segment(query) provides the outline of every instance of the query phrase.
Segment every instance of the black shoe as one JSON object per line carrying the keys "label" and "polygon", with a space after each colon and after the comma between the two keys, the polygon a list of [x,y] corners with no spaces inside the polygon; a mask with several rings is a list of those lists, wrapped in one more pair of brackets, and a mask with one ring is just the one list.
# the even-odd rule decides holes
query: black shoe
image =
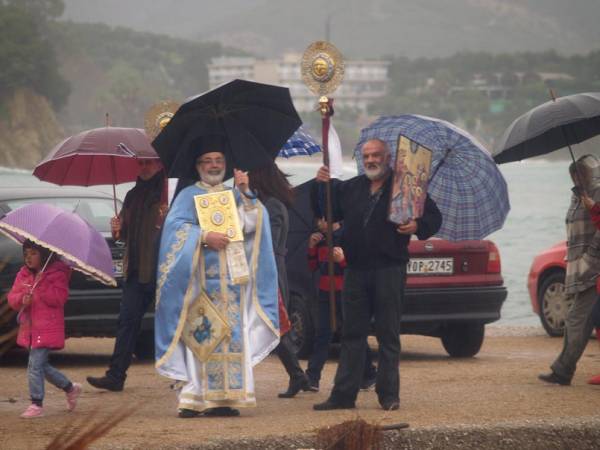
{"label": "black shoe", "polygon": [[112,378],[107,376],[101,377],[87,377],[86,379],[89,384],[96,388],[101,389],[117,392],[123,390],[124,382],[116,380]]}
{"label": "black shoe", "polygon": [[298,392],[303,391],[310,391],[311,387],[310,383],[307,377],[303,375],[303,377],[295,379],[290,380],[288,388],[286,391],[278,394],[278,398],[293,398]]}
{"label": "black shoe", "polygon": [[309,391],[312,392],[319,392],[319,381],[310,381],[309,379]]}
{"label": "black shoe", "polygon": [[372,377],[366,378],[362,380],[360,387],[361,390],[368,390],[373,387],[376,383],[376,376],[374,376]]}
{"label": "black shoe", "polygon": [[381,406],[383,410],[390,411],[398,410],[400,406],[400,404],[399,400],[389,400],[391,401],[387,401],[381,402]]}
{"label": "black shoe", "polygon": [[182,408],[183,409],[179,409],[178,413],[178,417],[181,418],[192,418],[200,416],[203,413],[194,410]]}
{"label": "black shoe", "polygon": [[567,386],[571,384],[571,379],[561,376],[552,371],[552,372],[546,374],[542,374],[538,375],[538,379],[547,383],[553,384],[557,384],[565,386]]}
{"label": "black shoe", "polygon": [[235,417],[240,416],[240,410],[229,407],[213,407],[215,408],[210,408],[200,413],[204,416],[209,417]]}
{"label": "black shoe", "polygon": [[335,401],[330,398],[324,402],[317,404],[313,404],[313,409],[319,411],[324,411],[342,409],[355,409],[355,402],[339,402]]}

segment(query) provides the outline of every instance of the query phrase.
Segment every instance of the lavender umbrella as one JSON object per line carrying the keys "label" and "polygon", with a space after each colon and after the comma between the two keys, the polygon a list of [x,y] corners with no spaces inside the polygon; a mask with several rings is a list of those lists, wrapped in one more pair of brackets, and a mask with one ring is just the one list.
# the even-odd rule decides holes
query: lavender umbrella
{"label": "lavender umbrella", "polygon": [[40,203],[34,203],[19,208],[10,212],[0,219],[0,231],[17,242],[22,243],[28,239],[50,250],[60,256],[74,269],[84,273],[107,285],[116,286],[116,282],[113,276],[113,270],[111,253],[107,243],[103,236],[86,221],[76,214],[48,204]]}

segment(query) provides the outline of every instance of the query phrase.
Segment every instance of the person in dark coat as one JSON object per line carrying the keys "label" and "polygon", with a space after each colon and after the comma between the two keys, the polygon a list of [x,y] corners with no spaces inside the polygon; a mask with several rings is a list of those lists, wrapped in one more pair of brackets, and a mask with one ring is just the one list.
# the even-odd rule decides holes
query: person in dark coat
{"label": "person in dark coat", "polygon": [[[374,320],[375,332],[379,346],[376,391],[380,405],[385,410],[397,410],[400,404],[399,388],[400,325],[406,275],[406,265],[409,260],[408,247],[411,235],[415,234],[420,239],[427,239],[438,231],[442,222],[442,216],[434,201],[427,197],[422,217],[397,225],[387,220],[392,181],[391,152],[385,141],[374,139],[363,144],[362,153],[365,173],[346,181],[332,180],[334,210],[338,212],[344,223],[341,245],[347,262],[342,297],[343,318],[341,354],[332,392],[327,400],[314,406],[315,410],[349,409],[354,408],[362,377],[365,361],[364,355],[372,316]],[[316,180],[324,183],[330,179],[328,167],[324,166],[319,169]]]}
{"label": "person in dark coat", "polygon": [[593,327],[592,312],[597,299],[596,280],[600,274],[600,236],[587,208],[582,201],[580,194],[584,193],[595,202],[600,202],[600,158],[590,154],[581,157],[570,165],[569,170],[574,186],[572,190],[571,203],[566,215],[567,247],[566,259],[567,263],[564,287],[565,295],[571,304],[566,317],[562,350],[550,367],[550,372],[541,374],[537,377],[542,381],[551,384],[570,385],[576,370],[577,363],[586,348]]}
{"label": "person in dark coat", "polygon": [[[581,201],[588,211],[589,211],[591,219],[597,230],[600,230],[600,202],[596,202],[593,200],[584,192],[581,196]],[[598,297],[591,312],[593,324],[595,328],[596,338],[600,343],[600,298]],[[596,385],[600,385],[600,374],[597,374],[588,380],[588,384]],[[600,297],[600,281],[600,277],[596,277],[596,292]]]}
{"label": "person in dark coat", "polygon": [[114,238],[125,242],[125,255],[123,263],[124,277],[123,295],[120,307],[115,345],[108,369],[103,377],[87,377],[88,383],[96,388],[114,391],[122,391],[126,377],[126,373],[130,365],[144,314],[155,299],[155,283],[158,246],[162,222],[166,214],[166,178],[160,159],[139,159],[139,174],[135,185],[126,195],[120,215],[111,220],[111,230]]}
{"label": "person in dark coat", "polygon": [[[309,378],[312,390],[318,391],[321,377],[321,373],[329,354],[329,349],[333,334],[331,327],[330,297],[329,290],[328,246],[325,238],[327,227],[324,208],[324,192],[317,187],[311,191],[311,205],[316,222],[317,230],[310,235],[307,252],[309,270],[312,272],[319,271],[318,290],[318,312],[315,330],[313,348],[308,360],[306,373]],[[334,262],[333,269],[336,324],[337,331],[341,329],[343,322],[341,301],[344,272],[346,262],[340,243],[343,230],[343,222],[335,221],[332,227],[333,258]],[[373,363],[373,356],[368,344],[365,353],[365,362],[361,390],[367,390],[375,384],[376,378],[376,368]]]}
{"label": "person in dark coat", "polygon": [[[273,162],[273,164],[248,172],[250,189],[255,192],[259,199],[268,211],[275,256],[278,273],[278,280],[280,293],[285,311],[289,310],[290,305],[288,281],[285,260],[287,249],[287,238],[289,226],[289,219],[287,207],[292,204],[293,192],[291,187],[285,176]],[[290,398],[295,396],[298,392],[311,390],[309,380],[299,363],[289,332],[282,335],[276,351],[289,377],[288,389],[277,396],[281,398]]]}

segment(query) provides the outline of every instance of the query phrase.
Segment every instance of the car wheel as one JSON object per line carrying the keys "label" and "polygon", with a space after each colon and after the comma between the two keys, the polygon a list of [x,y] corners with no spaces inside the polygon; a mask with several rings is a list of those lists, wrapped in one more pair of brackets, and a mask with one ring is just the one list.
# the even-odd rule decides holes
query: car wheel
{"label": "car wheel", "polygon": [[472,357],[478,353],[484,340],[484,324],[474,323],[455,323],[448,324],[443,328],[441,336],[442,343],[445,349],[451,357]]}
{"label": "car wheel", "polygon": [[569,309],[572,303],[572,299],[568,301],[564,291],[564,281],[565,275],[563,271],[552,273],[543,279],[538,292],[538,302],[540,310],[540,319],[543,327],[549,336],[556,337],[564,335],[565,320]]}
{"label": "car wheel", "polygon": [[311,354],[314,335],[314,328],[311,316],[307,305],[303,298],[299,296],[292,296],[290,310],[288,313],[291,324],[290,335],[295,347],[297,350],[297,356],[300,358],[306,358]]}
{"label": "car wheel", "polygon": [[134,353],[139,360],[148,360],[154,358],[154,334],[153,330],[146,330],[141,333],[136,342]]}

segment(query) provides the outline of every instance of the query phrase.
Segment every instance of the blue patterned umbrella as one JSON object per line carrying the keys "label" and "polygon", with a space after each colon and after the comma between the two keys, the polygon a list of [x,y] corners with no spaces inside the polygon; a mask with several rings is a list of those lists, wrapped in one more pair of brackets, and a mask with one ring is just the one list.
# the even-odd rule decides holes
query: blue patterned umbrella
{"label": "blue patterned umbrella", "polygon": [[418,115],[400,115],[398,116],[383,116],[361,131],[360,139],[355,149],[355,153],[359,174],[364,172],[361,150],[363,143],[370,139],[377,138],[386,141],[392,150],[394,159],[398,136],[402,135],[432,150],[432,165],[428,193],[436,203],[443,216],[443,224],[436,237],[452,240],[479,240],[502,227],[510,208],[506,182],[488,151],[470,134],[450,123],[442,120]]}
{"label": "blue patterned umbrella", "polygon": [[300,126],[296,132],[290,137],[279,152],[277,156],[287,158],[295,156],[308,156],[321,151],[321,149],[312,136],[301,126]]}

